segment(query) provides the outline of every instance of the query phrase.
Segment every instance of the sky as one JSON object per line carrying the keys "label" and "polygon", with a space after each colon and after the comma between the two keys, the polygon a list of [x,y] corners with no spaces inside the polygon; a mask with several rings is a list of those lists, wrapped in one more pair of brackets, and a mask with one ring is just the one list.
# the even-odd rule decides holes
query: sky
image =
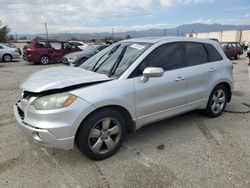
{"label": "sky", "polygon": [[250,0],[163,0],[0,0],[0,18],[2,26],[7,24],[11,29],[11,33],[28,34],[44,33],[44,23],[47,23],[49,32],[52,33],[72,33],[77,32],[81,33],[96,32],[111,32],[112,28],[117,32],[132,30],[142,30],[152,28],[172,28],[182,24],[199,23],[214,24],[212,23],[239,25],[250,25]]}

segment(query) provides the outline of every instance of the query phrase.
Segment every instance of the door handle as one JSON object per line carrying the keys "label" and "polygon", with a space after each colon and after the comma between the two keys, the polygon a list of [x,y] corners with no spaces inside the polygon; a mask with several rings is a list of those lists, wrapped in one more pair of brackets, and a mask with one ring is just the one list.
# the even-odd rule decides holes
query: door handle
{"label": "door handle", "polygon": [[213,72],[217,70],[215,68],[211,68],[210,67],[209,72]]}
{"label": "door handle", "polygon": [[177,82],[185,80],[185,77],[179,77],[174,80]]}

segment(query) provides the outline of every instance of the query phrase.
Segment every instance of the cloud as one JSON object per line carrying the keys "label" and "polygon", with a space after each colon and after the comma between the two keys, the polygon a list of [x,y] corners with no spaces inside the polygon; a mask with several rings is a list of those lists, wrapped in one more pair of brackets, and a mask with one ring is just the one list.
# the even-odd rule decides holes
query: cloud
{"label": "cloud", "polygon": [[250,15],[248,14],[246,14],[246,15],[242,17],[226,18],[210,19],[200,19],[191,21],[191,23],[197,23],[212,24],[216,24],[214,23],[221,24],[242,25],[250,25],[250,18],[249,20]]}
{"label": "cloud", "polygon": [[[7,24],[12,28],[12,32],[16,31],[20,33],[41,33],[44,29],[44,23],[47,22],[50,30],[54,32],[91,32],[95,30],[103,31],[110,28],[102,26],[95,26],[98,25],[105,25],[105,20],[113,20],[113,22],[119,22],[123,19],[138,17],[151,16],[155,13],[161,10],[166,10],[172,7],[190,4],[197,4],[211,2],[214,0],[69,0],[14,0],[0,0],[0,20],[2,20],[3,24]],[[125,26],[116,27],[117,30],[122,29],[140,29],[149,27],[154,25],[140,25],[128,26],[124,25]],[[158,27],[165,24],[157,23],[154,26]]]}

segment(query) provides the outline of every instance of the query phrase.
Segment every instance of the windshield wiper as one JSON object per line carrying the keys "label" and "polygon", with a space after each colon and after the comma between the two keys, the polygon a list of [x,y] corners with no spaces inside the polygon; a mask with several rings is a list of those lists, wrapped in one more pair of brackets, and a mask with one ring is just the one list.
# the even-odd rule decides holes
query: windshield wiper
{"label": "windshield wiper", "polygon": [[94,72],[96,72],[107,60],[115,51],[116,53],[116,51],[119,47],[121,45],[117,45],[119,46],[115,46],[108,54],[108,57],[97,67],[96,67],[101,59],[107,54],[107,53],[102,56],[101,57],[94,66],[92,70]]}
{"label": "windshield wiper", "polygon": [[121,53],[112,67],[108,75],[108,77],[110,77],[114,74],[118,67],[121,61],[122,60],[127,49],[127,46],[125,46]]}

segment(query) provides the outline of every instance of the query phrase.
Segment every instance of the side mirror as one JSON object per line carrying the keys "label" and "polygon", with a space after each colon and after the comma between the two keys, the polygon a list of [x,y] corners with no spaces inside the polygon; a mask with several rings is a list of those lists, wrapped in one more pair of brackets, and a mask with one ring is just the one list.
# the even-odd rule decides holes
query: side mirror
{"label": "side mirror", "polygon": [[162,68],[156,67],[148,67],[144,69],[143,73],[143,77],[140,79],[145,82],[151,77],[162,77],[164,73],[164,70]]}

